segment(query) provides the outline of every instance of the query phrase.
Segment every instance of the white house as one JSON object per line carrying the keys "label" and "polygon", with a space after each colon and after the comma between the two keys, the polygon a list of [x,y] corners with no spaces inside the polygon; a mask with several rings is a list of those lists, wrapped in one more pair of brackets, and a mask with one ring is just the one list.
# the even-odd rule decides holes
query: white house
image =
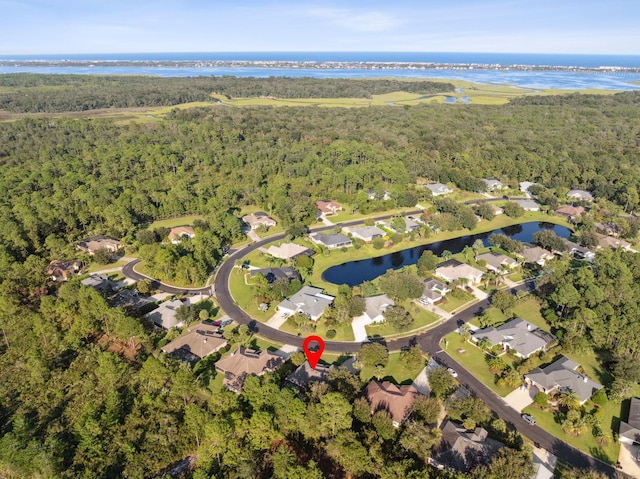
{"label": "white house", "polygon": [[482,271],[467,264],[454,260],[450,260],[443,263],[435,270],[435,275],[449,282],[465,279],[472,285],[479,284],[484,274]]}
{"label": "white house", "polygon": [[316,321],[321,317],[326,307],[333,303],[334,297],[324,294],[322,289],[309,286],[305,286],[299,291],[291,297],[280,302],[278,306],[279,311],[291,314],[299,312],[308,316],[313,320]]}
{"label": "white house", "polygon": [[453,190],[449,188],[445,185],[440,183],[431,183],[423,186],[428,189],[432,192],[432,196],[434,197],[442,195],[445,195],[453,192]]}

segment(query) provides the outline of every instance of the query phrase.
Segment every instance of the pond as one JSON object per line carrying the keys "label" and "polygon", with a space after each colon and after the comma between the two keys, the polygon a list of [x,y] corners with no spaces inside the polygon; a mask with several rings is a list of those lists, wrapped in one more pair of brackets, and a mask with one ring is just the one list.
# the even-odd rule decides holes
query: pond
{"label": "pond", "polygon": [[485,246],[489,246],[488,239],[492,233],[501,233],[521,242],[532,242],[533,234],[541,230],[553,230],[559,237],[566,238],[570,236],[571,232],[568,228],[550,223],[542,222],[528,222],[478,234],[464,236],[407,249],[381,256],[362,260],[348,262],[328,268],[322,276],[325,281],[337,284],[346,284],[350,286],[358,285],[365,281],[370,281],[383,274],[389,269],[397,269],[417,263],[423,251],[430,250],[439,256],[446,250],[454,254],[461,252],[467,246],[472,246],[477,239],[482,240]]}

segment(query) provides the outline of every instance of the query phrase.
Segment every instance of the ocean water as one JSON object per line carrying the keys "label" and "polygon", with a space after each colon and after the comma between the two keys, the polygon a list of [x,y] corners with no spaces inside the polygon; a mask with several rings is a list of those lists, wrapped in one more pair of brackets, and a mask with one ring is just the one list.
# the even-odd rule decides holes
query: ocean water
{"label": "ocean water", "polygon": [[[33,55],[0,56],[0,61],[40,60],[53,61],[79,60],[100,62],[94,65],[78,66],[39,66],[35,63],[27,66],[0,66],[0,74],[22,72],[64,74],[135,74],[168,77],[207,76],[269,77],[274,76],[330,78],[373,78],[382,77],[456,79],[485,84],[511,84],[532,89],[579,89],[636,90],[640,88],[640,73],[632,72],[584,72],[564,70],[558,71],[533,71],[522,69],[503,69],[456,68],[453,64],[504,66],[522,65],[594,68],[603,67],[640,68],[640,56],[469,53],[319,52],[226,52],[222,53],[153,53],[119,54]],[[218,61],[295,62],[350,62],[349,68],[307,68],[302,64],[295,68],[284,68],[249,66],[234,67],[228,66],[202,66],[180,65],[180,62],[210,62]],[[358,68],[357,62],[412,62],[446,64],[451,68],[416,69],[402,68],[388,68],[372,69]],[[138,61],[161,62],[172,61],[177,63],[171,66],[111,65],[103,63],[110,61],[129,62]]]}

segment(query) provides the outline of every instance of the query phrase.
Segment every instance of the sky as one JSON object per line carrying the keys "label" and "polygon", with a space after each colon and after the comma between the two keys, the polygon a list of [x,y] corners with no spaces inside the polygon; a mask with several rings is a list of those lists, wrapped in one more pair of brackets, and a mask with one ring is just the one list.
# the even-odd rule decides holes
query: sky
{"label": "sky", "polygon": [[457,0],[453,1],[441,0],[316,0],[34,0],[0,0],[0,54],[122,53],[155,52],[328,51],[467,52],[620,54],[640,55],[640,0]]}

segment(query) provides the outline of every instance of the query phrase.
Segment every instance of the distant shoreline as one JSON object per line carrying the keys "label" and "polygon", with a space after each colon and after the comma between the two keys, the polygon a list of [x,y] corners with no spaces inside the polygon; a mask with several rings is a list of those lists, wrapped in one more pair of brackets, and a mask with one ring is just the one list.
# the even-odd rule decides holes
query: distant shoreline
{"label": "distant shoreline", "polygon": [[328,61],[281,61],[249,60],[90,60],[16,59],[12,60],[0,59],[0,67],[22,67],[35,68],[39,67],[76,68],[107,67],[152,68],[248,68],[339,70],[474,70],[497,71],[551,71],[581,73],[640,73],[640,67],[606,66],[595,67],[515,64],[481,63],[402,62]]}

